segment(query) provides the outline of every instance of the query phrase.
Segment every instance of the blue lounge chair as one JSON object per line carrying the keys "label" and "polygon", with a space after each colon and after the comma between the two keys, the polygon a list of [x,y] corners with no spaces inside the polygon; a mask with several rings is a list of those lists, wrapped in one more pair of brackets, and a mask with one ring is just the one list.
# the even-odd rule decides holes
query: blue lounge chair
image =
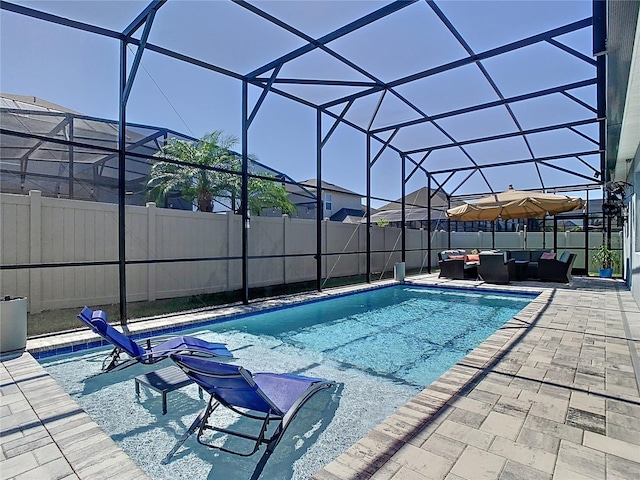
{"label": "blue lounge chair", "polygon": [[[165,458],[162,463],[167,463],[188,437],[198,429],[197,441],[205,446],[241,456],[250,456],[257,452],[262,444],[266,444],[266,448],[252,475],[252,480],[258,478],[270,456],[282,438],[287,428],[305,402],[318,392],[336,385],[335,383],[327,380],[290,374],[262,373],[253,374],[240,366],[221,363],[188,355],[172,354],[171,358],[194,382],[211,395],[207,406]],[[232,430],[212,425],[209,420],[213,412],[221,405],[246,418],[260,421],[261,425],[257,435]],[[206,429],[237,437],[250,441],[252,445],[243,451],[229,449],[209,443],[201,438]],[[266,433],[269,422],[277,422],[273,435],[267,438]]]}
{"label": "blue lounge chair", "polygon": [[[153,364],[165,359],[172,353],[190,353],[204,357],[233,357],[232,353],[228,350],[224,344],[208,342],[194,337],[180,336],[169,339],[152,346],[151,339],[146,339],[146,347],[142,346],[110,325],[109,325],[106,312],[99,310],[94,311],[88,307],[84,307],[77,317],[92,330],[109,342],[114,345],[114,349],[105,360],[102,368],[104,372],[125,368],[136,363]],[[120,356],[123,351],[130,357],[124,359]]]}

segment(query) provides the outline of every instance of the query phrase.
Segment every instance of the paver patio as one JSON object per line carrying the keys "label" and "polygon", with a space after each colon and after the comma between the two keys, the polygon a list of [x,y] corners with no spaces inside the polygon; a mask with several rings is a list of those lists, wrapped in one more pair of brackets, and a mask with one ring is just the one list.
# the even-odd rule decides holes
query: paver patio
{"label": "paver patio", "polygon": [[[511,288],[544,290],[536,300],[449,371],[313,477],[317,480],[382,479],[412,480],[417,479],[629,479],[640,478],[640,370],[638,352],[640,341],[640,310],[622,281],[577,277],[571,286],[530,282],[515,282]],[[3,479],[47,479],[148,478],[28,353],[0,362],[0,390],[1,432],[0,471]],[[471,286],[480,282],[450,281],[426,274],[415,283]],[[33,351],[69,340],[69,336],[28,341],[28,349]],[[84,331],[75,340],[88,337]]]}

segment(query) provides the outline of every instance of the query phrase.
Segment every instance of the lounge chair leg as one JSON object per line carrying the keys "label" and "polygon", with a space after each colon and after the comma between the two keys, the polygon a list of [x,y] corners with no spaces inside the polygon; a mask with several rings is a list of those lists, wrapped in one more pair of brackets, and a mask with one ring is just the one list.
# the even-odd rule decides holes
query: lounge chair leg
{"label": "lounge chair leg", "polygon": [[265,466],[271,455],[280,442],[284,433],[286,426],[283,427],[282,422],[276,430],[270,440],[267,444],[265,451],[262,456],[260,460],[256,466],[252,475],[251,480],[257,480],[261,474]]}
{"label": "lounge chair leg", "polygon": [[[120,349],[116,346],[109,355],[104,359],[102,369],[104,372],[108,372],[114,369],[119,365],[120,357]],[[105,368],[105,363],[107,365]]]}
{"label": "lounge chair leg", "polygon": [[187,430],[161,462],[161,464],[167,464],[171,458],[185,442],[196,430],[199,426],[203,419],[207,410],[203,410],[198,416]]}
{"label": "lounge chair leg", "polygon": [[257,480],[260,476],[267,462],[268,461],[273,450],[267,447],[260,460],[256,466],[250,480]]}

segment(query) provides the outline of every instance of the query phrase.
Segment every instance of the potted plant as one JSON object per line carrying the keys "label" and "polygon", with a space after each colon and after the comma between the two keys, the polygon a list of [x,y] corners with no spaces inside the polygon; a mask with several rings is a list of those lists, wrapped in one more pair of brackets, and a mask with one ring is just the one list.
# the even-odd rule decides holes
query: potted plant
{"label": "potted plant", "polygon": [[594,266],[599,268],[599,276],[603,278],[611,278],[613,272],[613,268],[618,265],[620,258],[618,252],[610,249],[607,245],[602,245],[593,252],[591,261]]}

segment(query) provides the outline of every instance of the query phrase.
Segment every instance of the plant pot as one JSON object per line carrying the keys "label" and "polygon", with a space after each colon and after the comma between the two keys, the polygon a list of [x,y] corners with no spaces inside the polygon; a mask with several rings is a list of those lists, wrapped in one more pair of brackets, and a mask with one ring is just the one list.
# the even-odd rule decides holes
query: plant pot
{"label": "plant pot", "polygon": [[612,277],[613,269],[611,268],[600,268],[599,271],[599,276],[602,278],[610,278]]}
{"label": "plant pot", "polygon": [[26,297],[17,297],[5,296],[0,298],[0,353],[2,354],[10,352],[24,350],[26,345],[27,331],[27,301]]}

